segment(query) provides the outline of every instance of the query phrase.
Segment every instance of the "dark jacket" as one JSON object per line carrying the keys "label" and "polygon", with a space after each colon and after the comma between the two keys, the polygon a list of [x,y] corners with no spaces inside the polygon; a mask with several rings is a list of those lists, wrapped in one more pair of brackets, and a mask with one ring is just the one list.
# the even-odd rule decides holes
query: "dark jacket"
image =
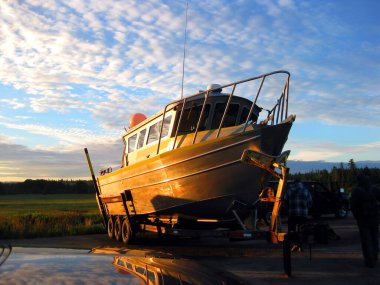
{"label": "dark jacket", "polygon": [[378,223],[379,215],[379,206],[378,204],[380,200],[380,192],[369,184],[368,179],[362,178],[358,180],[358,184],[354,189],[351,195],[350,200],[351,210],[356,220],[360,223],[365,224],[374,223]]}

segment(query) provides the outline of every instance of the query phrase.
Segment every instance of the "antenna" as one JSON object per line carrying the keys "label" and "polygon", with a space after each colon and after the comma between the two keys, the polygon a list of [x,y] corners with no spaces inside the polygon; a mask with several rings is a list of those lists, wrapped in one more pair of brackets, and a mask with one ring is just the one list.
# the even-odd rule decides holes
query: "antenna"
{"label": "antenna", "polygon": [[187,34],[187,28],[188,10],[188,2],[186,2],[186,13],[185,30],[184,46],[183,51],[183,61],[182,78],[181,95],[181,100],[183,97],[184,79],[185,73],[185,64],[186,52]]}

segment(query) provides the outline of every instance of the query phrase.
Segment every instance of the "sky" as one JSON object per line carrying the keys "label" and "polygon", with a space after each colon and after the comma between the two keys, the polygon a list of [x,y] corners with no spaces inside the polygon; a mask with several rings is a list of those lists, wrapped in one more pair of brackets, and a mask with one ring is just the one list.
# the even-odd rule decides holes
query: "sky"
{"label": "sky", "polygon": [[0,181],[21,181],[28,178],[58,179],[90,178],[83,148],[88,148],[96,172],[105,166],[119,167],[123,149],[122,136],[132,114],[138,112],[151,115],[159,111],[169,102],[180,98],[185,27],[186,5],[188,1],[188,17],[184,90],[184,96],[193,94],[211,83],[225,84],[275,70],[288,70],[291,74],[289,112],[298,115],[285,148],[291,150],[290,160],[340,162],[371,160],[380,160],[380,19],[380,0],[355,0],[316,1],[272,0],[147,1],[61,0],[1,0],[0,5]]}

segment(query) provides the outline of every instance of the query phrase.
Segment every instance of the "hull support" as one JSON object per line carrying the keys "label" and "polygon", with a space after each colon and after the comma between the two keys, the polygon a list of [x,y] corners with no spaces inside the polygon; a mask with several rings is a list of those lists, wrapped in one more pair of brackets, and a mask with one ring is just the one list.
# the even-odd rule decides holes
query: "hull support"
{"label": "hull support", "polygon": [[100,197],[100,192],[94,173],[88,150],[86,149],[88,148],[84,148],[84,150],[87,161],[91,175],[94,187],[96,194],[96,198],[99,208],[100,211],[102,215],[103,220],[103,224],[106,228],[107,226],[107,213],[105,209],[105,207]]}
{"label": "hull support", "polygon": [[[275,243],[282,242],[286,233],[284,232],[280,232],[281,228],[281,223],[279,217],[280,210],[282,199],[284,192],[284,188],[289,170],[286,166],[286,162],[289,155],[291,151],[284,151],[281,155],[277,157],[271,156],[261,153],[256,152],[251,150],[245,150],[242,156],[242,161],[243,161],[255,167],[259,167],[270,173],[279,180],[278,186],[275,197],[274,194],[269,188],[263,190],[260,195],[260,201],[265,202],[274,203],[271,219],[270,230],[270,242]],[[281,172],[274,171],[276,170]]]}

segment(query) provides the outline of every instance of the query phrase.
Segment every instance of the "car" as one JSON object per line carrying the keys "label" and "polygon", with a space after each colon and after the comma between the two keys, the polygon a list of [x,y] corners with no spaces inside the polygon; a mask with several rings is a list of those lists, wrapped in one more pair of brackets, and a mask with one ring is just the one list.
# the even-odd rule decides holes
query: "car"
{"label": "car", "polygon": [[349,198],[347,194],[343,188],[334,191],[329,189],[323,184],[319,182],[313,181],[302,181],[303,185],[309,190],[312,196],[313,200],[312,206],[309,212],[311,216],[317,218],[325,214],[334,214],[338,218],[343,218],[347,217],[349,210]]}
{"label": "car", "polygon": [[[304,181],[300,181],[303,185],[303,186],[309,190],[311,194],[313,199],[311,208],[308,213],[314,218],[318,218],[322,215],[329,214],[334,214],[338,218],[346,218],[350,210],[349,205],[349,198],[347,194],[343,188],[332,190],[328,188],[322,183],[315,181]],[[258,217],[264,219],[265,223],[270,223],[270,219],[273,205],[271,203],[261,202],[258,208]],[[271,181],[268,186],[276,193],[278,182]],[[286,216],[287,212],[286,205],[283,203],[281,207],[281,215]],[[286,191],[288,185],[297,182],[290,180],[286,182],[286,186],[284,191]]]}

